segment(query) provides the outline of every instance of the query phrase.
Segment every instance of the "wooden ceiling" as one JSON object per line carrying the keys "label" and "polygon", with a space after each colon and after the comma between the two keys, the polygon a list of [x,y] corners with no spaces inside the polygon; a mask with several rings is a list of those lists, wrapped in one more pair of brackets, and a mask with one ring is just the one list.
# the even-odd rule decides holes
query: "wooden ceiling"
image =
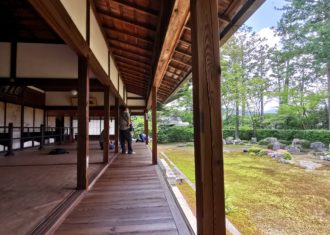
{"label": "wooden ceiling", "polygon": [[[153,68],[156,62],[158,50],[160,46],[162,35],[161,29],[166,23],[166,17],[162,17],[168,10],[163,7],[162,1],[148,0],[95,0],[94,3],[97,14],[110,47],[111,53],[115,60],[116,65],[128,91],[138,94],[144,97],[147,96],[149,87],[152,80],[153,72]],[[172,1],[165,1],[169,4]]]}
{"label": "wooden ceiling", "polygon": [[40,42],[63,43],[63,41],[48,25],[44,20],[34,9],[26,0],[10,0],[6,1],[2,0],[0,3],[0,41],[9,41],[32,42]]}

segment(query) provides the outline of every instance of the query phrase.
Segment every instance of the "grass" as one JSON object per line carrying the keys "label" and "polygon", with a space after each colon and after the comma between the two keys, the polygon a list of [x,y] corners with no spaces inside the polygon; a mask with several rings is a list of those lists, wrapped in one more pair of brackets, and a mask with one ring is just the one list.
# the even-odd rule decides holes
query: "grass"
{"label": "grass", "polygon": [[[313,171],[308,171],[292,165],[279,163],[267,157],[252,157],[242,153],[236,152],[225,154],[224,162],[225,166],[225,177],[226,193],[229,201],[232,206],[231,211],[227,216],[242,234],[329,234],[330,228],[330,167],[326,166]],[[166,146],[162,150],[180,169],[193,182],[195,182],[193,153],[193,147],[187,147],[177,148],[174,146]],[[194,190],[188,190],[186,185],[181,185],[180,189],[187,199],[189,205],[195,205]]]}

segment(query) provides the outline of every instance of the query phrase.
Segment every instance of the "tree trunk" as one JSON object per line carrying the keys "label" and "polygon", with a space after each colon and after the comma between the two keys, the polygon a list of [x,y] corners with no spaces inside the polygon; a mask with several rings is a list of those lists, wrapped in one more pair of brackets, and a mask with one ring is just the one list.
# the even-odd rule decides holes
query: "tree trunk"
{"label": "tree trunk", "polygon": [[291,62],[287,61],[286,62],[286,72],[284,84],[284,96],[282,102],[283,100],[283,104],[288,104],[289,96],[288,91],[289,93],[289,63]]}
{"label": "tree trunk", "polygon": [[240,101],[236,100],[236,116],[235,131],[235,139],[238,139],[239,137],[239,102]]}
{"label": "tree trunk", "polygon": [[327,66],[327,75],[328,91],[328,128],[330,131],[330,61],[328,61]]}

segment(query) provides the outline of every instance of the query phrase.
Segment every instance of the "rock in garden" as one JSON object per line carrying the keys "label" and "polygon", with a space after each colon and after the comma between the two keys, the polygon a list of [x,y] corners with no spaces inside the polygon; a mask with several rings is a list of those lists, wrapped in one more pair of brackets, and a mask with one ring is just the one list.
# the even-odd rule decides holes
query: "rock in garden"
{"label": "rock in garden", "polygon": [[296,154],[294,153],[300,153],[300,148],[297,146],[288,146],[287,149],[288,152]]}
{"label": "rock in garden", "polygon": [[320,167],[323,165],[316,163],[315,163],[311,161],[305,161],[301,160],[303,161],[299,161],[299,165],[303,168],[305,168],[307,170],[315,170],[315,169]]}
{"label": "rock in garden", "polygon": [[281,149],[281,143],[277,141],[273,143],[273,150],[277,150]]}
{"label": "rock in garden", "polygon": [[251,143],[256,144],[257,142],[257,138],[253,138],[255,137],[251,138]]}
{"label": "rock in garden", "polygon": [[236,139],[233,141],[233,144],[237,145],[235,144],[240,144],[241,142],[241,140],[240,139]]}
{"label": "rock in garden", "polygon": [[314,150],[314,151],[321,152],[326,150],[325,146],[326,145],[321,142],[313,142],[312,144],[311,142],[310,148]]}
{"label": "rock in garden", "polygon": [[226,139],[226,143],[229,144],[233,144],[234,138],[232,137],[227,137]]}

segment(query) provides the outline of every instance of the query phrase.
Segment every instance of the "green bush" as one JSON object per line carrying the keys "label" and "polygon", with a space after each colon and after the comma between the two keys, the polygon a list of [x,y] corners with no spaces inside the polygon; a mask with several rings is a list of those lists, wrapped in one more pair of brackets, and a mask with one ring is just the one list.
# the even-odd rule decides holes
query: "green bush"
{"label": "green bush", "polygon": [[259,151],[258,156],[268,156],[269,150],[267,149],[261,149],[263,150]]}
{"label": "green bush", "polygon": [[193,133],[193,128],[190,126],[160,126],[158,129],[157,138],[158,136],[158,142],[161,143],[181,142],[193,142],[194,138]]}
{"label": "green bush", "polygon": [[273,149],[273,144],[269,143],[271,144],[267,144],[267,149]]}
{"label": "green bush", "polygon": [[293,141],[283,140],[278,140],[281,144],[288,145],[290,145],[292,142]]}
{"label": "green bush", "polygon": [[251,147],[248,151],[249,154],[253,153],[254,154],[258,154],[262,149],[258,147]]}
{"label": "green bush", "polygon": [[[258,129],[256,132],[256,137],[258,140],[262,140],[268,137],[274,137],[280,140],[286,141],[290,141],[291,142],[294,138],[303,139],[312,142],[320,141],[326,145],[330,144],[330,131],[324,130],[303,130],[283,129]],[[251,130],[240,130],[239,137],[243,140],[250,140],[253,136],[253,131]],[[223,130],[223,134],[224,138],[226,138],[230,136],[234,136],[235,130],[231,130],[227,129]],[[258,143],[265,145],[269,143],[267,143]]]}
{"label": "green bush", "polygon": [[280,154],[282,154],[284,159],[287,160],[292,160],[292,156],[289,152],[285,151],[284,151]]}

